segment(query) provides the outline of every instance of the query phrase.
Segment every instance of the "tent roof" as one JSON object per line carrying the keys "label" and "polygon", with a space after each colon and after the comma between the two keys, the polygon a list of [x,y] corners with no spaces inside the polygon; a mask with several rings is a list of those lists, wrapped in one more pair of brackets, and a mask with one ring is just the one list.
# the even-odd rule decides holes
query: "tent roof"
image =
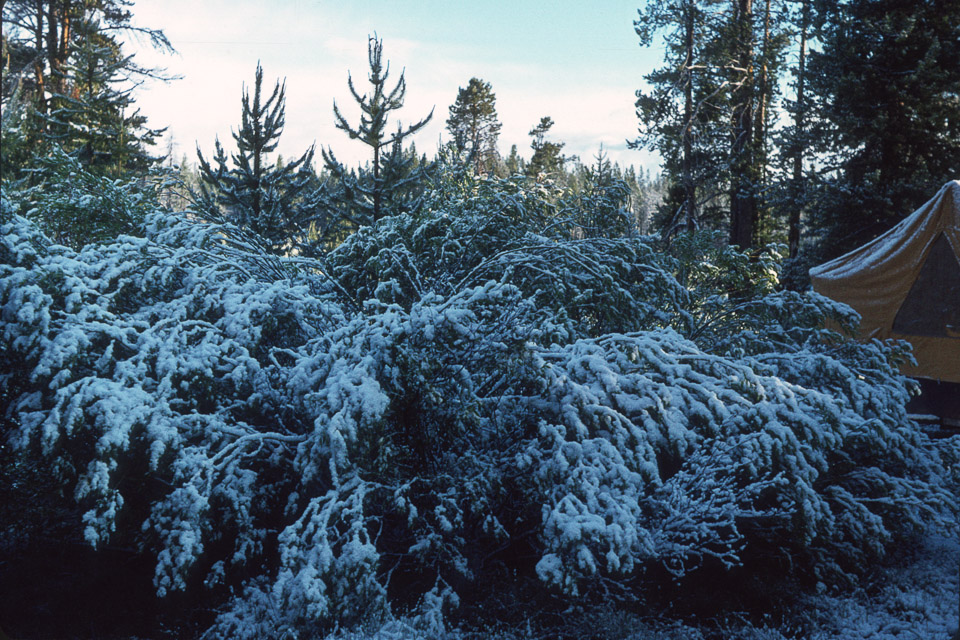
{"label": "tent roof", "polygon": [[842,256],[810,270],[813,287],[818,293],[850,305],[861,315],[860,338],[905,339],[913,345],[917,366],[904,367],[904,373],[913,376],[950,381],[960,383],[960,181],[951,181],[942,187],[933,198],[890,230],[869,243]]}

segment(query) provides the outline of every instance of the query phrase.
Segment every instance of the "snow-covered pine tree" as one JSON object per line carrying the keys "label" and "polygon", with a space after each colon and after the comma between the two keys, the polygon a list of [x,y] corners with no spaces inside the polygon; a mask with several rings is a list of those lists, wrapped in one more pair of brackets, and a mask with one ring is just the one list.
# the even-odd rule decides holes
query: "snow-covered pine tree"
{"label": "snow-covered pine tree", "polygon": [[385,217],[413,209],[426,184],[430,166],[418,162],[414,155],[402,149],[407,138],[424,127],[432,119],[433,111],[421,120],[407,127],[397,124],[396,132],[391,135],[388,128],[390,114],[403,106],[406,90],[405,78],[402,72],[394,88],[388,90],[389,65],[382,62],[382,42],[375,35],[368,38],[369,92],[361,95],[354,86],[352,75],[347,77],[350,93],[362,112],[357,127],[351,126],[334,101],[334,115],[337,128],[369,147],[372,154],[370,164],[355,170],[349,169],[339,162],[331,149],[322,149],[325,166],[330,176],[324,196],[323,216],[315,229],[320,247],[334,243],[347,231],[372,224]]}
{"label": "snow-covered pine tree", "polygon": [[258,62],[252,96],[244,87],[242,98],[242,117],[240,129],[232,134],[238,150],[228,158],[218,138],[215,144],[215,155],[209,163],[197,147],[201,180],[201,206],[204,214],[222,218],[258,235],[272,253],[283,253],[299,246],[306,236],[310,221],[315,212],[315,176],[312,165],[313,146],[293,162],[281,164],[271,160],[270,155],[276,148],[285,124],[285,84],[277,81],[269,97],[264,100],[262,94],[263,69]]}
{"label": "snow-covered pine tree", "polygon": [[91,172],[76,155],[68,154],[55,144],[46,156],[34,160],[30,178],[34,184],[17,193],[27,215],[51,238],[60,244],[77,248],[89,243],[109,241],[123,234],[139,234],[139,227],[145,216],[157,206],[155,180],[138,175],[122,180]]}
{"label": "snow-covered pine tree", "polygon": [[407,213],[414,211],[421,205],[427,182],[433,171],[433,165],[424,157],[417,157],[414,145],[404,149],[402,127],[398,122],[397,131],[389,150],[381,159],[380,177],[384,185],[389,185],[389,189],[384,189],[381,202],[382,210],[392,215]]}
{"label": "snow-covered pine tree", "polygon": [[31,157],[32,148],[31,131],[35,132],[37,128],[34,124],[28,122],[38,120],[37,114],[28,106],[24,100],[22,92],[18,87],[4,103],[0,118],[0,177],[6,185],[18,179],[20,170]]}

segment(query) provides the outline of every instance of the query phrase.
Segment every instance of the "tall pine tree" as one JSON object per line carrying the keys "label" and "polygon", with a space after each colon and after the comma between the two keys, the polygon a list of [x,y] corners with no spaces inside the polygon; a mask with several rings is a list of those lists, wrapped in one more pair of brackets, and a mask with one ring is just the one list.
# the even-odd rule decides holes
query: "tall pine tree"
{"label": "tall pine tree", "polygon": [[801,218],[806,202],[806,185],[804,164],[810,153],[807,117],[808,107],[807,77],[809,72],[807,63],[808,55],[808,39],[811,27],[813,0],[799,0],[799,6],[794,11],[793,21],[796,25],[796,66],[792,69],[793,77],[793,100],[787,101],[786,106],[792,117],[792,123],[783,130],[782,155],[788,175],[786,193],[781,202],[781,207],[786,213],[789,256],[792,260],[798,256],[801,238]]}
{"label": "tall pine tree", "polygon": [[532,139],[531,146],[533,154],[526,168],[527,176],[538,180],[545,179],[554,179],[562,174],[565,160],[561,153],[564,143],[551,142],[545,138],[555,123],[549,116],[544,116],[540,121],[529,133]]}
{"label": "tall pine tree", "polygon": [[632,146],[652,148],[660,152],[671,188],[657,223],[666,234],[700,226],[727,227],[730,243],[746,248],[776,235],[766,195],[770,188],[771,141],[786,43],[785,0],[669,0],[647,5],[634,25],[643,45],[648,46],[660,35],[665,46],[665,65],[646,76],[651,89],[637,92],[637,114],[640,119],[640,135]]}
{"label": "tall pine tree", "polygon": [[285,123],[285,84],[276,83],[269,97],[263,99],[262,89],[263,71],[258,62],[252,96],[244,87],[242,98],[242,117],[240,129],[232,134],[238,150],[228,158],[219,140],[215,144],[215,154],[211,162],[207,161],[198,147],[199,170],[202,181],[202,199],[206,212],[221,216],[233,223],[259,235],[272,253],[283,253],[304,243],[308,225],[315,210],[311,187],[314,177],[312,166],[313,146],[295,161],[281,164],[270,160],[269,154],[275,151]]}
{"label": "tall pine tree", "polygon": [[388,129],[390,114],[403,106],[406,90],[403,72],[393,88],[388,90],[389,66],[382,61],[382,42],[375,35],[368,38],[369,92],[361,95],[353,84],[352,75],[347,78],[351,94],[361,111],[360,122],[354,127],[348,121],[334,102],[334,115],[337,128],[347,133],[350,138],[362,142],[371,150],[371,161],[367,166],[352,170],[340,163],[330,149],[322,149],[325,166],[330,175],[325,188],[322,218],[314,231],[321,245],[333,244],[351,230],[374,223],[386,216],[398,214],[415,208],[429,174],[429,165],[419,162],[414,154],[404,150],[403,145],[406,139],[424,127],[432,117],[432,111],[423,119],[407,127],[399,123],[393,133]]}
{"label": "tall pine tree", "polygon": [[455,103],[449,107],[450,116],[446,122],[448,130],[452,135],[455,146],[460,153],[467,152],[472,159],[475,173],[479,175],[491,172],[496,168],[499,158],[497,143],[501,128],[496,111],[496,98],[490,84],[475,77],[470,79],[467,87],[460,87]]}
{"label": "tall pine tree", "polygon": [[726,19],[719,3],[713,0],[668,0],[646,4],[634,24],[642,46],[651,46],[659,36],[664,42],[664,65],[644,77],[651,89],[637,91],[636,109],[639,120],[639,137],[631,143],[632,147],[656,150],[663,158],[665,174],[671,187],[655,224],[668,235],[683,229],[691,230],[703,224],[717,225],[724,186],[728,178],[727,155],[724,150],[728,127],[727,81],[723,76],[723,61],[726,55],[722,32]]}
{"label": "tall pine tree", "polygon": [[146,119],[134,105],[132,95],[135,85],[124,81],[124,74],[132,65],[132,56],[124,56],[118,43],[103,31],[99,23],[78,21],[73,24],[80,36],[71,53],[54,76],[61,91],[49,96],[47,113],[41,117],[45,123],[43,137],[69,152],[75,152],[86,169],[103,175],[120,176],[131,173],[141,174],[158,160],[147,149],[154,145],[164,129],[152,129],[146,126]]}
{"label": "tall pine tree", "polygon": [[732,126],[730,148],[730,243],[745,249],[752,246],[756,233],[758,211],[756,198],[759,186],[759,179],[757,161],[755,157],[754,116],[757,94],[755,71],[756,55],[755,44],[753,0],[734,0],[731,24],[730,24],[732,64],[728,65],[732,105]]}
{"label": "tall pine tree", "polygon": [[30,154],[4,153],[4,175],[11,175],[30,163],[30,156],[40,156],[48,151],[50,139],[60,141],[66,148],[87,154],[87,169],[141,169],[148,158],[143,148],[157,132],[146,128],[144,119],[131,108],[129,89],[137,80],[147,78],[168,79],[157,69],[143,68],[121,52],[120,37],[131,34],[146,39],[156,48],[172,53],[173,49],[162,31],[133,25],[130,0],[6,0],[1,3],[3,71],[0,89],[5,110],[13,97],[26,108],[19,131]]}
{"label": "tall pine tree", "polygon": [[960,176],[960,23],[960,0],[849,0],[821,7],[816,36],[821,48],[810,55],[809,86],[815,121],[811,128],[821,167],[816,206],[812,208],[812,225],[819,237],[816,259],[829,259],[878,236],[927,200],[945,182]]}

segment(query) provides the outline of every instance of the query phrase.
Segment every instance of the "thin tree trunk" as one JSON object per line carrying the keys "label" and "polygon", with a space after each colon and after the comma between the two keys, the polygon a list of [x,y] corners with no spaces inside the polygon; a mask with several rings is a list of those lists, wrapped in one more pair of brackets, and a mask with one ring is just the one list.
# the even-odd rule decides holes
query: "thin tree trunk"
{"label": "thin tree trunk", "polygon": [[738,3],[735,21],[737,36],[737,64],[740,68],[743,78],[735,95],[737,100],[733,116],[733,139],[731,152],[730,243],[744,249],[753,247],[756,221],[755,166],[752,156],[753,144],[753,105],[755,88],[753,82],[753,57],[752,0],[734,0]]}
{"label": "thin tree trunk", "polygon": [[478,113],[471,114],[471,123],[472,149],[474,157],[474,172],[477,176],[484,174],[483,150],[481,144],[480,117]]}
{"label": "thin tree trunk", "polygon": [[37,87],[38,110],[43,114],[47,113],[48,107],[46,96],[44,57],[38,53],[44,49],[44,21],[45,13],[43,5],[43,0],[36,0],[35,4],[36,18],[36,25],[34,33],[35,43],[38,54],[36,58],[34,62],[34,71]]}
{"label": "thin tree trunk", "polygon": [[686,76],[684,102],[684,127],[682,137],[683,154],[682,161],[682,176],[684,192],[684,223],[688,231],[693,231],[696,227],[696,190],[692,173],[692,142],[691,138],[693,111],[693,77],[692,72],[695,19],[693,2],[689,0],[686,4],[685,47],[685,59],[683,72]]}
{"label": "thin tree trunk", "polygon": [[52,91],[56,93],[62,93],[62,79],[59,74],[60,68],[60,62],[59,47],[60,41],[58,28],[59,24],[57,8],[57,3],[52,1],[47,4],[46,16],[47,28],[45,33],[47,57],[50,66],[49,75],[50,86]]}
{"label": "thin tree trunk", "polygon": [[261,106],[262,69],[258,63],[257,73],[255,81],[254,102],[252,113],[253,132],[254,136],[253,157],[254,166],[253,171],[254,184],[252,208],[256,219],[250,222],[260,228],[262,234],[266,230],[263,226],[265,222],[262,212],[262,181],[264,137],[265,133],[262,129],[263,115],[264,111]]}
{"label": "thin tree trunk", "polygon": [[805,113],[805,68],[807,31],[809,27],[810,13],[810,0],[803,0],[800,36],[799,56],[797,78],[797,86],[794,139],[792,144],[793,166],[790,194],[790,212],[788,224],[788,237],[789,255],[792,259],[798,255],[800,239],[800,226],[802,205],[801,201],[803,188],[803,165]]}
{"label": "thin tree trunk", "polygon": [[[62,70],[69,56],[72,18],[72,4],[70,0],[46,0],[46,10],[43,9],[44,1],[38,0],[36,4],[38,16],[38,43],[45,41],[46,58],[49,65],[49,76],[48,81],[51,92],[63,94],[66,88],[63,81]],[[46,18],[46,31],[41,27],[43,14]]]}
{"label": "thin tree trunk", "polygon": [[56,66],[58,70],[62,69],[67,60],[69,52],[69,45],[71,34],[72,18],[71,11],[72,9],[70,0],[64,0],[60,6],[61,13],[60,14],[59,34],[57,39],[56,58]]}
{"label": "thin tree trunk", "polygon": [[379,161],[380,155],[380,150],[379,143],[373,147],[374,153],[373,161],[374,181],[374,188],[373,192],[374,200],[373,219],[374,223],[379,222],[382,197],[382,191],[379,177],[380,173]]}
{"label": "thin tree trunk", "polygon": [[[766,0],[765,5],[763,42],[761,52],[760,73],[757,91],[757,111],[755,120],[754,149],[753,159],[755,166],[755,174],[758,181],[756,190],[757,226],[762,227],[767,212],[764,203],[763,188],[766,184],[767,155],[767,108],[769,93],[769,57],[771,0]],[[755,229],[755,235],[759,234],[760,228]]]}

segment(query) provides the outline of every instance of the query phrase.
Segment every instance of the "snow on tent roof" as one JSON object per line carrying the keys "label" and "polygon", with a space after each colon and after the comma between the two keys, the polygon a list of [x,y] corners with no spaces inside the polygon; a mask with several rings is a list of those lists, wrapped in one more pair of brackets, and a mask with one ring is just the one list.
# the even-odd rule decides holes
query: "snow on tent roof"
{"label": "snow on tent roof", "polygon": [[861,315],[860,337],[864,339],[905,339],[913,345],[917,366],[904,366],[903,371],[906,375],[960,383],[960,181],[950,181],[933,198],[890,230],[869,243],[842,256],[810,270],[813,287],[818,293],[850,305]]}

